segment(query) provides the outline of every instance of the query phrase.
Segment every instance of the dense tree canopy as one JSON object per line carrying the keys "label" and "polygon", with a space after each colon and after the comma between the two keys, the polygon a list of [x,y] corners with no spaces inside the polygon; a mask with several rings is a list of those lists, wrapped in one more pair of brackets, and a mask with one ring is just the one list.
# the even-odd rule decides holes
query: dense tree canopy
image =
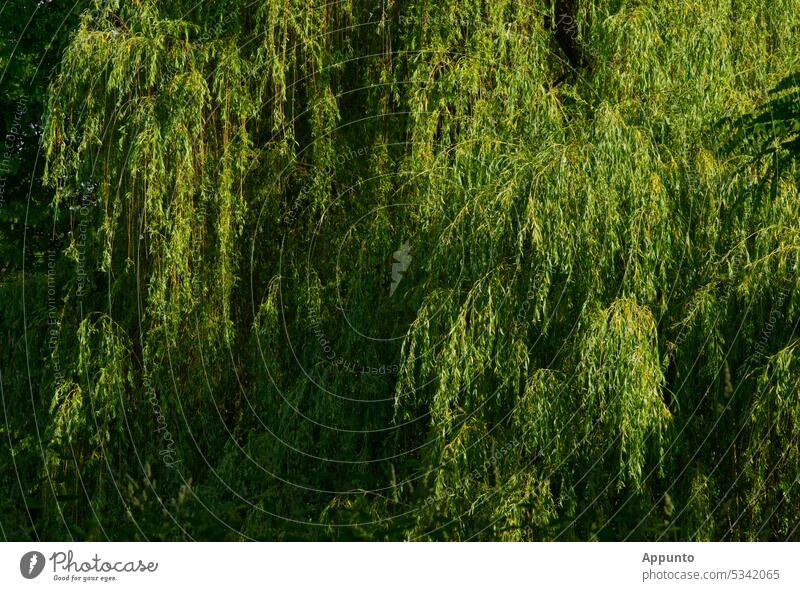
{"label": "dense tree canopy", "polygon": [[[798,347],[800,214],[798,195],[800,1],[450,0],[345,0],[310,4],[299,0],[96,0],[83,4],[22,2],[35,29],[3,26],[4,124],[9,131],[22,92],[42,106],[25,115],[25,146],[7,156],[15,167],[0,213],[0,387],[2,391],[0,526],[6,539],[749,540],[800,538],[800,351]],[[35,204],[36,217],[7,219],[22,204]]]}

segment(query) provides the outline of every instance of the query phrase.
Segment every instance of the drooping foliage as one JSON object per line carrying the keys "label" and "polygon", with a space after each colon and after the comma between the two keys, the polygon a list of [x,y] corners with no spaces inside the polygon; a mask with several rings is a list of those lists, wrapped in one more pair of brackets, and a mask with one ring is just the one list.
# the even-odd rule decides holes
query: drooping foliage
{"label": "drooping foliage", "polygon": [[28,511],[3,507],[4,536],[95,539],[456,539],[460,540],[797,539],[800,412],[798,388],[798,162],[797,0],[696,2],[549,1],[264,1],[97,0],[82,15],[50,84],[42,144],[54,218],[71,229],[43,254],[39,273],[3,275],[2,321],[13,347],[1,349],[10,486]]}

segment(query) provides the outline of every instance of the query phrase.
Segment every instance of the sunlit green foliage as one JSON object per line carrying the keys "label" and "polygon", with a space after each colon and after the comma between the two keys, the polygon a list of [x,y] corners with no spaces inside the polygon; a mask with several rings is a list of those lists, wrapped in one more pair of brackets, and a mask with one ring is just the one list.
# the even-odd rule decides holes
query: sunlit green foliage
{"label": "sunlit green foliage", "polygon": [[566,47],[561,1],[336,2],[313,5],[298,0],[228,1],[98,0],[81,18],[49,89],[43,141],[55,215],[72,229],[53,266],[29,277],[3,276],[2,322],[13,348],[1,350],[7,431],[15,455],[27,449],[25,473],[9,478],[36,515],[2,505],[5,536],[106,539],[785,539],[800,536],[800,407],[797,326],[800,311],[798,161],[798,1],[574,1]]}

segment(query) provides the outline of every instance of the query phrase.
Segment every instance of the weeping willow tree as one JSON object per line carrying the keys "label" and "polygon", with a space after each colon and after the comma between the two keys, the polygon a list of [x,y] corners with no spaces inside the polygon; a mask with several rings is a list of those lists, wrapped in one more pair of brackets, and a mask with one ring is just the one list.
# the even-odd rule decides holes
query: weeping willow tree
{"label": "weeping willow tree", "polygon": [[[4,393],[10,413],[35,412],[36,485],[20,481],[20,498],[38,509],[15,517],[49,538],[127,539],[696,540],[798,539],[800,462],[797,325],[798,315],[797,60],[800,5],[796,0],[697,2],[536,1],[358,2],[121,0],[96,3],[84,14],[51,85],[43,141],[55,215],[73,229],[52,265],[25,300],[40,362],[24,392]],[[22,329],[11,299],[3,310],[10,331]],[[19,353],[3,363],[26,363]]]}

